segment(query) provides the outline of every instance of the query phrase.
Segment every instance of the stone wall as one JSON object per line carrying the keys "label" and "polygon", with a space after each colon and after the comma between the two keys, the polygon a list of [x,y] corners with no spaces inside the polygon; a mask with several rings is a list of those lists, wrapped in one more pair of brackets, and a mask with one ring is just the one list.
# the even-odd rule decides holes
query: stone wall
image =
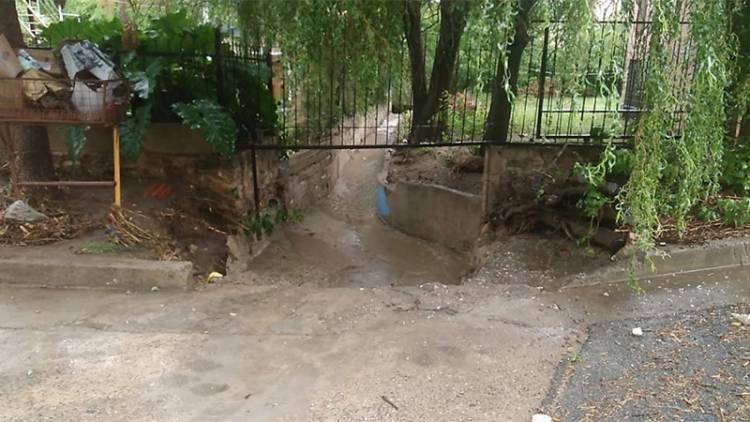
{"label": "stone wall", "polygon": [[540,189],[552,181],[573,177],[573,168],[577,162],[593,162],[599,159],[600,148],[572,146],[547,146],[509,145],[487,147],[485,153],[482,214],[485,219],[496,209],[505,203],[519,199],[536,197]]}

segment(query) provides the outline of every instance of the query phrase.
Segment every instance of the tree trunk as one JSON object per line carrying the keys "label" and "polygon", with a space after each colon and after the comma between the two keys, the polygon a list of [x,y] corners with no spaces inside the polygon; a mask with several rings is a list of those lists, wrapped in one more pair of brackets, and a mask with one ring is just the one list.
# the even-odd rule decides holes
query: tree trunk
{"label": "tree trunk", "polygon": [[[737,26],[736,33],[738,39],[739,61],[738,72],[736,79],[740,86],[750,87],[750,0],[744,0],[737,13],[737,18],[735,21]],[[742,117],[738,135],[740,139],[750,142],[750,106],[745,109],[740,111]]]}
{"label": "tree trunk", "polygon": [[413,111],[411,132],[409,136],[409,143],[416,144],[426,140],[435,140],[440,134],[440,128],[435,121],[435,117],[439,111],[442,95],[451,90],[452,82],[455,76],[455,68],[462,36],[464,32],[471,3],[471,0],[441,0],[440,5],[440,25],[438,41],[428,88],[426,80],[424,45],[421,29],[421,8],[422,2],[418,0],[405,0],[405,30],[410,59],[412,82]]}
{"label": "tree trunk", "polygon": [[4,35],[12,46],[17,46],[23,42],[23,38],[16,8],[15,1],[4,1],[0,1],[0,33]]}
{"label": "tree trunk", "polygon": [[[31,126],[11,125],[9,132],[15,156],[15,160],[19,179],[25,181],[55,180],[55,175],[46,127],[42,126]],[[0,1],[0,33],[4,34],[11,46],[16,48],[25,46],[16,9],[15,1]]]}
{"label": "tree trunk", "polygon": [[[493,94],[486,124],[485,140],[496,142],[507,142],[512,109],[511,99],[517,92],[519,73],[523,53],[529,41],[528,30],[528,18],[531,10],[537,0],[520,0],[517,13],[514,20],[515,32],[513,40],[506,51],[507,57],[507,73],[509,78],[507,86],[504,82],[506,71],[505,63],[502,59],[498,60]],[[510,88],[511,92],[507,91],[506,86]]]}
{"label": "tree trunk", "polygon": [[742,0],[736,10],[732,20],[732,30],[736,38],[737,42],[736,73],[727,91],[730,102],[727,115],[728,119],[728,131],[731,135],[743,140],[750,141],[750,107],[744,110],[740,109],[736,96],[747,95],[744,91],[750,84],[750,0]]}
{"label": "tree trunk", "polygon": [[[425,56],[424,43],[421,31],[421,16],[422,0],[405,0],[404,27],[409,54],[411,77],[412,101],[412,125],[411,132],[414,133],[414,129],[417,123],[416,116],[423,116],[427,95],[427,86]],[[411,135],[409,137],[409,143],[419,142]]]}

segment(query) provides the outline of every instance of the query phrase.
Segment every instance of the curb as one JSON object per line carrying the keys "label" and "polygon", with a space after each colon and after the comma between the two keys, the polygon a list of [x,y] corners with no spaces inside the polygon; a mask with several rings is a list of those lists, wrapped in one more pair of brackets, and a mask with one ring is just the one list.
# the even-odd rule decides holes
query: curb
{"label": "curb", "polygon": [[[672,245],[658,248],[658,251],[650,255],[655,267],[653,271],[648,264],[641,262],[636,269],[634,277],[638,280],[669,275],[742,267],[750,265],[750,238],[731,239],[712,241],[702,245],[690,246],[684,246]],[[616,283],[630,280],[629,258],[614,261],[611,265],[587,274],[581,274],[571,277],[563,289],[588,286],[606,283]]]}
{"label": "curb", "polygon": [[179,261],[153,261],[149,260],[78,256],[74,259],[51,257],[40,258],[19,256],[0,258],[0,283],[11,285],[34,287],[66,287],[111,288],[139,290],[150,290],[155,286],[161,289],[187,289],[192,285],[193,266],[191,262]]}

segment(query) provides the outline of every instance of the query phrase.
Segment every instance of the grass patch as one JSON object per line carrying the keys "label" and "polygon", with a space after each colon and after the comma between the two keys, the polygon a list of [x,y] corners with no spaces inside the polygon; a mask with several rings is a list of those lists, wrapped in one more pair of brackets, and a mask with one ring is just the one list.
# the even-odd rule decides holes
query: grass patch
{"label": "grass patch", "polygon": [[78,253],[83,254],[90,254],[94,255],[105,254],[113,254],[127,252],[131,252],[140,249],[139,247],[135,246],[126,246],[118,245],[110,243],[102,242],[92,242],[85,245],[79,249]]}

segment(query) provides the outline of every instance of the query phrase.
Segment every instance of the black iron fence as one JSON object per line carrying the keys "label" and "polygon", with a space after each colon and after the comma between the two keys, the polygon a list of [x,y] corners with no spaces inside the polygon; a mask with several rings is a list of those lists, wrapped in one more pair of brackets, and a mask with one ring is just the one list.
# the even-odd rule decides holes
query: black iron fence
{"label": "black iron fence", "polygon": [[[331,49],[322,43],[316,57],[299,58],[296,51],[277,47],[266,49],[249,44],[243,33],[217,30],[212,34],[203,34],[202,38],[179,40],[178,45],[160,45],[138,51],[141,60],[158,59],[169,71],[161,72],[153,100],[154,121],[175,120],[170,104],[198,98],[214,98],[231,113],[240,128],[239,146],[278,149],[372,148],[412,146],[405,141],[412,128],[411,78],[408,49],[405,43],[389,50],[368,68],[350,68],[350,52]],[[517,90],[511,98],[512,110],[507,139],[487,139],[486,130],[493,93],[505,82],[494,73],[503,57],[497,45],[489,48],[468,33],[464,36],[455,67],[451,89],[441,96],[439,109],[433,118],[440,133],[425,144],[439,146],[481,145],[497,143],[546,144],[570,143],[591,144],[607,138],[626,143],[633,135],[643,109],[644,81],[648,71],[647,53],[651,23],[646,20],[603,20],[590,24],[583,32],[563,22],[535,22],[530,28],[529,39],[522,56]],[[680,33],[670,45],[673,73],[673,96],[687,95],[693,70],[689,24],[681,22]],[[673,136],[680,136],[685,112],[679,107],[673,110]],[[426,61],[429,67],[435,51],[427,48]]]}
{"label": "black iron fence", "polygon": [[[483,49],[467,38],[461,48],[455,69],[453,90],[444,93],[436,118],[441,135],[429,141],[429,145],[451,146],[503,143],[568,144],[572,143],[589,144],[606,139],[624,143],[633,137],[640,115],[645,112],[642,103],[648,66],[647,56],[650,22],[606,20],[593,23],[587,30],[573,34],[564,22],[538,22],[532,30],[522,60],[517,91],[511,100],[512,112],[508,139],[488,139],[485,133],[493,92],[503,81],[496,78],[494,71],[502,57],[497,50]],[[262,148],[340,148],[406,146],[406,138],[411,128],[412,105],[408,56],[405,44],[395,55],[396,61],[373,65],[373,83],[363,89],[355,85],[347,86],[348,72],[345,61],[342,68],[331,69],[330,74],[304,78],[311,73],[296,68],[297,64],[283,51],[275,51],[272,75],[277,92],[279,123],[276,140]],[[673,95],[680,97],[688,93],[693,67],[688,22],[682,22],[679,35],[667,48],[671,53],[673,72]],[[673,137],[681,134],[685,111],[679,107],[673,110]],[[356,133],[369,128],[378,130],[363,140]],[[377,104],[391,105],[387,114]]]}

